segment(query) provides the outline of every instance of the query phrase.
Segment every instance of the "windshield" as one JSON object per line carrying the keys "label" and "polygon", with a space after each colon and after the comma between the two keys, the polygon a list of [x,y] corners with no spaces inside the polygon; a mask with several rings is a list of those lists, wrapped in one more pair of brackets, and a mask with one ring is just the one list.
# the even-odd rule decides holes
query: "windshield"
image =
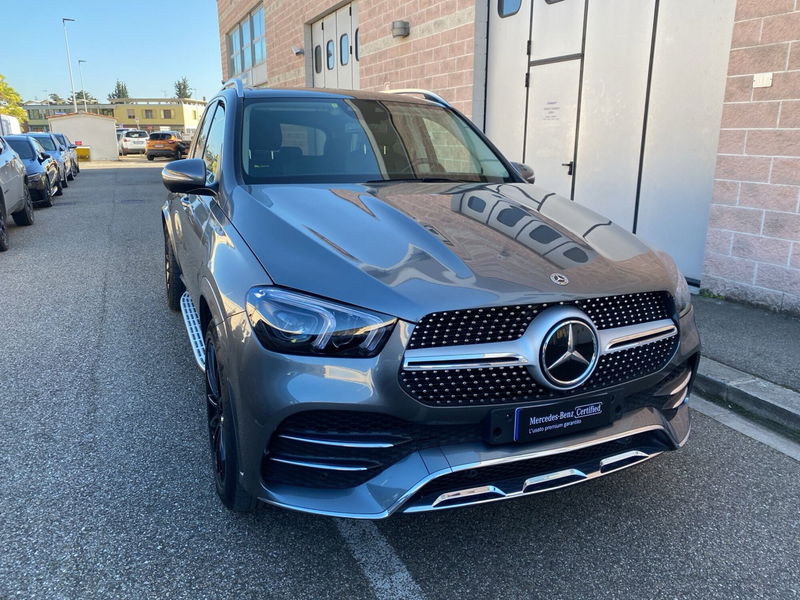
{"label": "windshield", "polygon": [[10,138],[6,138],[6,140],[12,148],[16,151],[20,158],[29,160],[34,158],[34,151],[32,146],[27,140]]}
{"label": "windshield", "polygon": [[149,139],[152,140],[167,140],[171,138],[171,134],[167,133],[152,133],[154,134],[150,134]]}
{"label": "windshield", "polygon": [[249,101],[244,111],[242,150],[244,178],[247,183],[292,182],[352,182],[399,180],[418,180],[484,182],[508,182],[514,180],[499,158],[465,122],[452,112],[440,106],[405,102],[348,99],[266,100]]}
{"label": "windshield", "polygon": [[53,137],[49,136],[34,136],[34,138],[43,146],[45,150],[50,151],[56,151],[57,149],[55,143],[52,138]]}
{"label": "windshield", "polygon": [[149,134],[145,131],[129,131],[124,134],[124,137],[131,138],[148,138]]}
{"label": "windshield", "polygon": [[67,146],[68,145],[64,135],[62,134],[54,134],[55,136],[59,141],[59,142],[65,146]]}

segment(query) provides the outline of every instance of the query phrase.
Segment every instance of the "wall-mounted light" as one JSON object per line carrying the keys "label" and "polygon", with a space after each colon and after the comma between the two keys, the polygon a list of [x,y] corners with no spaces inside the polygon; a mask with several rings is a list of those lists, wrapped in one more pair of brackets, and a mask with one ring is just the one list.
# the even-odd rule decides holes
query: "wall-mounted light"
{"label": "wall-mounted light", "polygon": [[293,46],[292,45],[291,49],[294,54],[294,55],[299,56],[304,55],[304,49],[299,47]]}
{"label": "wall-mounted light", "polygon": [[392,22],[391,29],[393,37],[407,37],[410,33],[410,23],[407,21],[398,20]]}

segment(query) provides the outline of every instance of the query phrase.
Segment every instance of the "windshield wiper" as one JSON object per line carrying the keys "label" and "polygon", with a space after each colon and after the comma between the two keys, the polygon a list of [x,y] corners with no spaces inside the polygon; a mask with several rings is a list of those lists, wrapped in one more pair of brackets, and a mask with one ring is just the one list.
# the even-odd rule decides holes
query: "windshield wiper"
{"label": "windshield wiper", "polygon": [[369,180],[363,183],[380,183],[403,182],[429,182],[427,183],[440,182],[465,183],[465,180],[435,177],[410,177],[408,178],[396,178],[373,180]]}

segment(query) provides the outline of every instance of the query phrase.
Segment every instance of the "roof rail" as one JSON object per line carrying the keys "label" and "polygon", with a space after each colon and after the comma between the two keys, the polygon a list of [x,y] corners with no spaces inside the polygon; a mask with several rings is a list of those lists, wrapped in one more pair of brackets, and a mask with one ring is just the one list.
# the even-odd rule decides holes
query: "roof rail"
{"label": "roof rail", "polygon": [[223,84],[222,89],[231,88],[229,87],[235,88],[238,97],[244,97],[244,86],[240,78],[231,78]]}
{"label": "roof rail", "polygon": [[400,89],[386,90],[382,93],[397,94],[414,94],[423,96],[426,100],[432,101],[447,107],[451,108],[450,104],[440,96],[430,91],[422,89],[415,89],[410,88],[406,89]]}

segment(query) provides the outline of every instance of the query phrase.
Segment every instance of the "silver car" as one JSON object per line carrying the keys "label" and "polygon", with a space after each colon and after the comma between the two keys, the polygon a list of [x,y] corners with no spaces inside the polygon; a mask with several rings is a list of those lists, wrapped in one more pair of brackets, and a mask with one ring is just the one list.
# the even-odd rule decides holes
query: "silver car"
{"label": "silver car", "polygon": [[27,176],[25,166],[17,153],[5,139],[0,136],[0,253],[9,249],[9,239],[7,227],[9,216],[13,217],[15,224],[23,226],[28,226],[34,224],[34,215],[31,196],[27,184]]}
{"label": "silver car", "polygon": [[68,179],[73,180],[76,175],[80,172],[80,168],[77,153],[77,145],[72,143],[66,135],[62,133],[53,133],[53,134],[60,144],[61,149],[64,154],[68,172]]}
{"label": "silver car", "polygon": [[591,210],[530,183],[531,170],[508,162],[472,123],[437,96],[336,91],[247,89],[234,80],[209,103],[187,159],[167,163],[161,176],[171,192],[163,208],[165,280],[169,307],[182,311],[197,364],[204,370],[209,438],[216,491],[228,509],[251,510],[258,500],[290,509],[326,515],[376,519],[398,512],[430,511],[520,497],[579,483],[623,469],[683,446],[689,433],[688,399],[699,358],[699,341],[687,285],[670,258]]}

